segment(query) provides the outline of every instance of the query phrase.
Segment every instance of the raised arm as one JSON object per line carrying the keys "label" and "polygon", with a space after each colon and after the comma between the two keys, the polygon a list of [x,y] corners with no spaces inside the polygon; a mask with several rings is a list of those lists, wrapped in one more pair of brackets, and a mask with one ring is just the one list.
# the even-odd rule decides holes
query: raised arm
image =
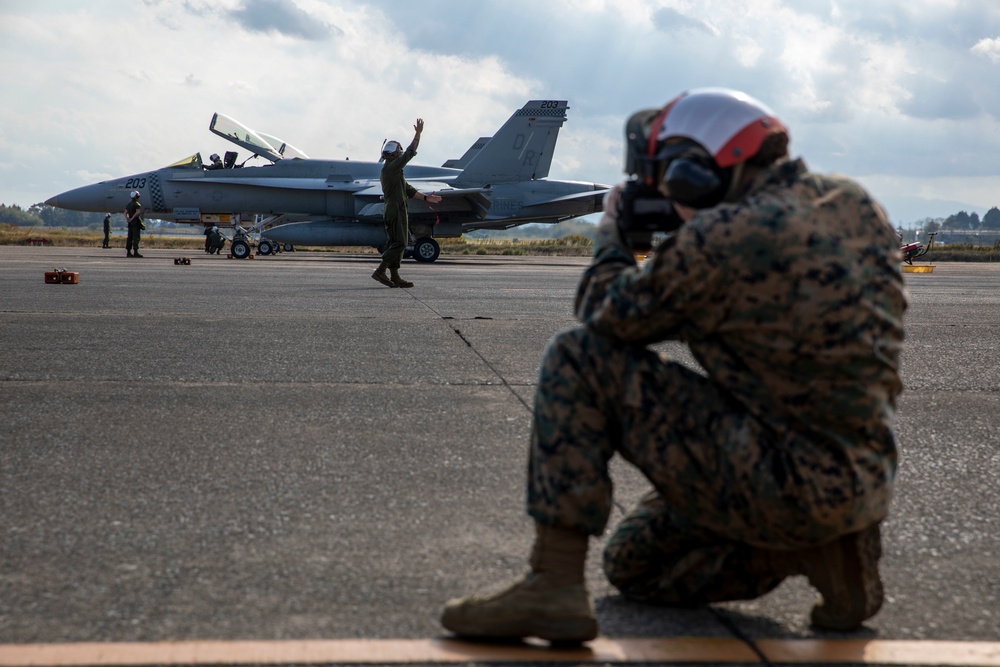
{"label": "raised arm", "polygon": [[424,122],[422,118],[418,118],[414,126],[415,132],[414,138],[411,142],[410,147],[415,152],[419,144],[421,134],[424,126]]}

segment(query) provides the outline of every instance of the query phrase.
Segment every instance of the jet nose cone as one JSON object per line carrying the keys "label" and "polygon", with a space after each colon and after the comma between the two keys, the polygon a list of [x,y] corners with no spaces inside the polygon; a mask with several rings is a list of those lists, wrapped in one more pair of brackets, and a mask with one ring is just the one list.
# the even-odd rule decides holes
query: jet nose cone
{"label": "jet nose cone", "polygon": [[48,205],[65,209],[81,211],[97,212],[114,209],[115,194],[104,182],[96,184],[85,186],[58,194],[45,201]]}

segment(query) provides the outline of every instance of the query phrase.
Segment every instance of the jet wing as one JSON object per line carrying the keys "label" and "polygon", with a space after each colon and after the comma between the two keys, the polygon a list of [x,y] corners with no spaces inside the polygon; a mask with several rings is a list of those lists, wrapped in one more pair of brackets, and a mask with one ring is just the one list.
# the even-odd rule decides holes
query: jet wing
{"label": "jet wing", "polygon": [[[231,185],[243,185],[266,188],[302,190],[340,190],[353,191],[356,187],[353,182],[337,179],[262,177],[252,177],[228,178],[207,176],[197,179],[197,183],[217,183]],[[186,178],[167,179],[167,180],[189,183],[193,180]],[[381,195],[380,187],[377,192]]]}
{"label": "jet wing", "polygon": [[[421,184],[421,191],[428,194],[432,192],[442,197],[443,201],[437,204],[426,204],[422,202],[410,203],[411,214],[416,213],[456,211],[472,211],[480,219],[484,219],[491,204],[490,199],[485,195],[490,191],[486,188],[453,188],[443,183],[435,183],[412,181],[412,185]],[[358,217],[364,219],[381,218],[383,211],[382,191],[379,185],[355,192],[355,197],[372,201],[359,210]]]}
{"label": "jet wing", "polygon": [[535,202],[533,205],[568,201],[599,197],[603,198],[604,195],[612,189],[610,188],[605,188],[603,189],[599,189],[575,193],[551,199],[544,202]]}
{"label": "jet wing", "polygon": [[[439,195],[443,198],[448,198],[469,197],[473,195],[481,195],[489,190],[485,188],[462,188],[456,189],[445,183],[411,180],[410,184],[415,186],[420,185],[419,190],[427,194],[433,193]],[[376,185],[353,193],[358,197],[370,197],[381,198],[383,194],[382,189],[380,185]]]}

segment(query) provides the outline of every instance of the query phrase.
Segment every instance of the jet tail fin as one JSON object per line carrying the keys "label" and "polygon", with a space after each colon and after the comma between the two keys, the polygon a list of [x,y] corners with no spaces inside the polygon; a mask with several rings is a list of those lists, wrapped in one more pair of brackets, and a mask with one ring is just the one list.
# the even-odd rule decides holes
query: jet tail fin
{"label": "jet tail fin", "polygon": [[461,158],[448,160],[441,166],[447,168],[464,169],[475,155],[491,140],[491,137],[480,137],[463,155]]}
{"label": "jet tail fin", "polygon": [[468,163],[454,182],[463,186],[513,182],[544,178],[548,174],[559,130],[566,120],[567,101],[532,100],[516,111],[493,137]]}

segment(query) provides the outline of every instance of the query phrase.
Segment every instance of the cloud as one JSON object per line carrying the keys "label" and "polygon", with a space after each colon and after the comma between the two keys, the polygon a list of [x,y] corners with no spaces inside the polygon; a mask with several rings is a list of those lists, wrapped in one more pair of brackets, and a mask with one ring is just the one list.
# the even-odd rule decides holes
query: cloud
{"label": "cloud", "polygon": [[960,191],[962,199],[982,210],[1000,202],[994,157],[1000,149],[1000,89],[994,85],[1000,60],[1000,2],[987,0],[571,0],[482,2],[370,0],[143,0],[142,11],[121,12],[121,1],[0,0],[0,150],[9,168],[0,182],[0,199],[27,205],[90,181],[79,169],[118,176],[165,164],[199,150],[204,155],[233,148],[205,130],[213,111],[228,114],[256,129],[280,136],[314,157],[376,159],[383,137],[407,140],[416,116],[428,121],[419,161],[429,165],[460,156],[475,138],[492,133],[527,99],[568,99],[571,109],[554,157],[552,177],[609,183],[622,177],[623,120],[636,109],[662,104],[684,89],[714,85],[743,89],[768,104],[792,128],[793,150],[820,171],[840,171],[866,180],[881,200],[911,194],[913,183],[922,183],[922,199],[951,199],[957,180],[982,178],[982,187]]}
{"label": "cloud", "polygon": [[974,54],[984,56],[994,63],[1000,63],[1000,38],[986,38],[978,41],[970,50]]}
{"label": "cloud", "polygon": [[655,12],[652,16],[653,24],[660,30],[667,33],[673,33],[685,31],[691,31],[702,32],[714,37],[719,35],[719,30],[709,23],[705,21],[687,16],[672,8],[664,7]]}
{"label": "cloud", "polygon": [[227,13],[248,31],[264,33],[275,32],[284,35],[314,41],[324,40],[334,34],[341,34],[340,30],[334,26],[324,23],[300,8],[289,0],[244,0],[242,6]]}
{"label": "cloud", "polygon": [[959,120],[973,118],[980,113],[981,107],[967,83],[960,80],[936,80],[923,73],[909,77],[907,86],[911,95],[910,99],[899,102],[899,109],[910,117],[918,119],[950,119]]}

